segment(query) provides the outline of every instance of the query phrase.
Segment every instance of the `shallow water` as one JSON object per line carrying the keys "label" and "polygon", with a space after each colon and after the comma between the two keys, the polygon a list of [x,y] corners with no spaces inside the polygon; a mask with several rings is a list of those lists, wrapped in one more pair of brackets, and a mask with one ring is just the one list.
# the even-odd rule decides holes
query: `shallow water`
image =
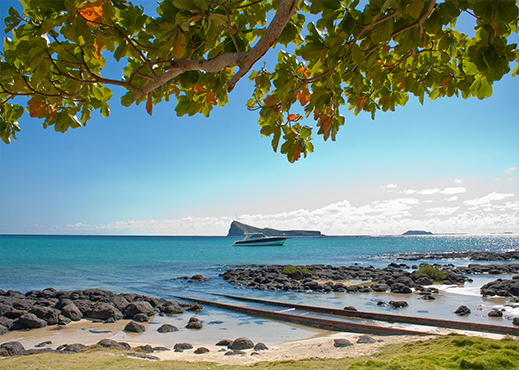
{"label": "shallow water", "polygon": [[[383,267],[395,260],[395,254],[414,252],[506,251],[519,248],[519,236],[456,236],[370,237],[290,238],[283,247],[231,247],[234,237],[148,237],[0,236],[0,289],[26,291],[53,287],[59,290],[97,288],[120,292],[133,292],[157,297],[172,298],[177,295],[280,311],[280,307],[267,307],[211,296],[210,293],[220,293],[317,306],[338,308],[353,306],[362,311],[380,312],[511,326],[511,318],[518,314],[516,309],[506,307],[505,319],[489,319],[487,314],[491,307],[502,307],[506,300],[500,298],[484,299],[479,296],[479,287],[487,282],[503,276],[474,276],[474,283],[467,283],[462,295],[453,287],[442,290],[435,301],[423,301],[418,294],[396,295],[385,293],[339,293],[317,294],[263,291],[239,288],[227,283],[219,275],[231,266],[246,264],[316,264],[345,265],[356,264]],[[322,331],[256,318],[207,306],[204,311],[196,315],[205,323],[203,331],[194,331],[182,328],[192,314],[185,314],[179,317],[157,317],[149,326],[153,329],[162,323],[168,322],[181,328],[179,332],[160,335],[154,330],[148,330],[137,338],[118,329],[110,333],[78,333],[94,339],[102,336],[122,340],[129,339],[165,345],[176,343],[180,339],[201,344],[227,338],[231,339],[241,336],[254,337],[254,341],[275,343],[322,334]],[[410,304],[406,309],[395,310],[385,306],[378,306],[377,301],[405,300]],[[472,314],[464,319],[452,314],[461,303],[471,308]],[[177,277],[189,276],[200,274],[211,280],[201,283],[190,283]],[[467,265],[473,261],[455,260],[425,261],[460,265]],[[409,266],[422,261],[405,261]],[[108,326],[99,324],[102,330]],[[57,336],[64,338],[64,332]]]}

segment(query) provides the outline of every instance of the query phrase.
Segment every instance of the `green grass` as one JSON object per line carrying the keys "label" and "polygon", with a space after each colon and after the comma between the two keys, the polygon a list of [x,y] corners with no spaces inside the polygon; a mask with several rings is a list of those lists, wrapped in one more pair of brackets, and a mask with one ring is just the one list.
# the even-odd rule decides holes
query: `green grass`
{"label": "green grass", "polygon": [[426,275],[430,277],[433,281],[442,281],[446,278],[446,274],[440,269],[434,266],[428,265],[422,267],[415,272],[417,276]]}
{"label": "green grass", "polygon": [[310,270],[303,268],[298,268],[294,266],[290,265],[287,265],[282,271],[282,273],[288,275],[292,273],[297,271],[301,271],[303,273],[312,273],[312,274],[316,272],[315,270]]}
{"label": "green grass", "polygon": [[75,369],[80,370],[109,369],[113,370],[134,369],[173,370],[238,370],[242,369],[265,370],[308,370],[312,369],[333,370],[339,369],[356,370],[432,370],[453,369],[494,370],[519,369],[519,342],[513,339],[507,338],[500,340],[454,335],[449,335],[429,340],[397,345],[386,346],[378,353],[370,357],[335,359],[320,359],[274,362],[262,362],[248,366],[217,365],[213,363],[205,362],[192,363],[176,361],[147,361],[125,357],[128,351],[108,349],[91,348],[83,352],[69,355],[52,353],[36,355],[11,357],[0,360],[0,369],[25,370],[64,370]]}

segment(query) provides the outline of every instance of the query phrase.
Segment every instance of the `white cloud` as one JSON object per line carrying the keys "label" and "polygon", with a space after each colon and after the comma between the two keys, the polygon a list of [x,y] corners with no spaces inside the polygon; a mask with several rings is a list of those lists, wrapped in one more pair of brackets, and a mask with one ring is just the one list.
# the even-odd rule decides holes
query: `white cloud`
{"label": "white cloud", "polygon": [[464,204],[468,206],[485,207],[489,206],[493,201],[497,201],[502,200],[508,197],[512,197],[515,195],[511,193],[504,194],[493,192],[489,194],[480,198],[478,198],[471,200],[464,201]]}
{"label": "white cloud", "polygon": [[425,210],[429,213],[437,216],[450,215],[458,210],[461,207],[438,207],[434,208],[429,208]]}
{"label": "white cloud", "polygon": [[459,179],[458,180],[457,178],[453,180],[453,182],[459,184],[463,183],[463,180]]}
{"label": "white cloud", "polygon": [[390,188],[395,188],[398,186],[395,184],[391,183],[389,184],[388,184],[384,186],[381,187],[386,188],[392,189]]}
{"label": "white cloud", "polygon": [[511,168],[506,169],[505,168],[504,173],[511,173],[517,170],[517,168],[515,167],[511,167]]}
{"label": "white cloud", "polygon": [[434,188],[436,189],[425,189],[417,192],[417,194],[426,195],[430,195],[438,193],[440,193],[440,189]]}
{"label": "white cloud", "polygon": [[455,194],[463,193],[467,191],[465,187],[450,187],[452,188],[447,188],[439,192],[442,194],[450,195]]}
{"label": "white cloud", "polygon": [[457,196],[453,196],[451,197],[446,199],[446,201],[450,202],[458,200],[458,197]]}

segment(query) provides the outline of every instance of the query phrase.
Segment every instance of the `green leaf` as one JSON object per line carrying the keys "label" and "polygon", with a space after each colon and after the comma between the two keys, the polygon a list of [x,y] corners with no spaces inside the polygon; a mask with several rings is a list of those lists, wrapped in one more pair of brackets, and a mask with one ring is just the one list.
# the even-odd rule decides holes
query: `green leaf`
{"label": "green leaf", "polygon": [[413,0],[412,3],[407,6],[407,10],[408,12],[414,19],[418,19],[424,7],[424,2],[421,0]]}

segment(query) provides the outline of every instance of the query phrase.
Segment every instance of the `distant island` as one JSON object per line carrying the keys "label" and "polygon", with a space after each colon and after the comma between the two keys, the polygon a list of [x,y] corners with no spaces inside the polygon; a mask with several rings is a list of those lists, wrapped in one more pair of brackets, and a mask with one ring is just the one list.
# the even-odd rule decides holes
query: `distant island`
{"label": "distant island", "polygon": [[278,236],[301,237],[321,237],[323,236],[320,231],[304,230],[280,230],[269,228],[259,228],[241,223],[237,221],[233,221],[231,225],[227,236],[242,236],[248,233],[262,233],[268,236]]}
{"label": "distant island", "polygon": [[402,234],[403,236],[416,235],[433,235],[433,233],[428,231],[416,230],[409,230]]}

